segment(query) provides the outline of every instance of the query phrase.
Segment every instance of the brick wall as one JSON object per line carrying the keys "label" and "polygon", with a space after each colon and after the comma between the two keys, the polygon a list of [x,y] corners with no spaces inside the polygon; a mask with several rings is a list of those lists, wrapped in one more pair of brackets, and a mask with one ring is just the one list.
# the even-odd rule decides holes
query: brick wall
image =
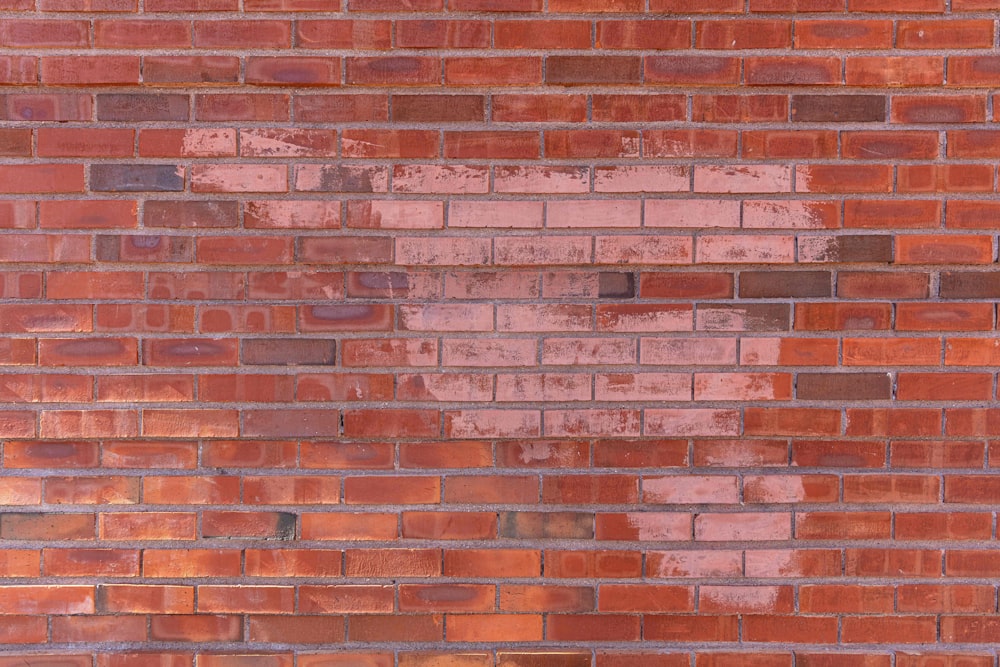
{"label": "brick wall", "polygon": [[0,0],[0,644],[0,665],[83,667],[488,667],[996,667],[999,630],[995,502],[1000,501],[997,314],[997,173],[997,0]]}

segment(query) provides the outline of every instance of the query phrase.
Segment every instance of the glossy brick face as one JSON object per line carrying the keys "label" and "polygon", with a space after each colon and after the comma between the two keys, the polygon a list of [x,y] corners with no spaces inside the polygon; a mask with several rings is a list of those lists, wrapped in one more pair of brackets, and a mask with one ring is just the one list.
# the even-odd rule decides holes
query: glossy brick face
{"label": "glossy brick face", "polygon": [[177,667],[996,667],[997,607],[996,501],[1000,495],[998,264],[998,0],[0,0],[0,666]]}

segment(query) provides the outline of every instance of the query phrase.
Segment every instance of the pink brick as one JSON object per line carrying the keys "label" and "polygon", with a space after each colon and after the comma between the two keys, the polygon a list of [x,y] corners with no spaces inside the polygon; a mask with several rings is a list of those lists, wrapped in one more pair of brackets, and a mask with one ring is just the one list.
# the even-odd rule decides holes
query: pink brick
{"label": "pink brick", "polygon": [[480,438],[484,437],[511,438],[538,437],[541,433],[541,415],[539,411],[529,410],[483,410],[445,411],[445,432],[449,438]]}
{"label": "pink brick", "polygon": [[465,366],[491,368],[496,367],[514,367],[533,366],[537,364],[538,343],[535,339],[507,338],[503,340],[479,339],[456,339],[450,338],[443,341],[442,364],[446,366]]}
{"label": "pink brick", "polygon": [[451,165],[444,166],[432,165],[400,165],[393,169],[393,192],[410,193],[479,194],[488,192],[488,171],[486,167]]}
{"label": "pink brick", "polygon": [[634,363],[637,347],[634,339],[620,338],[546,338],[542,345],[542,363],[556,365],[614,365]]}
{"label": "pink brick", "polygon": [[378,229],[439,229],[444,227],[444,203],[439,201],[373,200],[361,202],[351,201],[348,205],[347,226],[353,228]]}
{"label": "pink brick", "polygon": [[814,201],[743,201],[743,227],[750,229],[822,229],[839,227],[840,218],[840,205],[836,202]]}
{"label": "pink brick", "polygon": [[336,155],[337,132],[333,130],[285,129],[266,129],[240,129],[241,155],[252,157],[331,157]]}
{"label": "pink brick", "polygon": [[341,206],[339,201],[300,200],[296,201],[280,200],[259,200],[246,202],[244,206],[244,225],[249,228],[274,229],[291,229],[302,228],[325,229],[339,228],[341,224]]}
{"label": "pink brick", "polygon": [[792,385],[791,374],[769,373],[696,373],[694,379],[694,394],[695,400],[705,401],[724,400],[748,401],[753,400],[791,400]]}
{"label": "pink brick", "polygon": [[706,613],[734,612],[762,614],[788,612],[792,612],[792,588],[788,586],[716,586],[701,586],[699,590],[699,609]]}
{"label": "pink brick", "polygon": [[397,238],[395,242],[396,264],[402,266],[432,265],[439,266],[478,266],[489,264],[491,251],[489,239],[462,237],[442,238],[425,238]]}
{"label": "pink brick", "polygon": [[599,264],[619,264],[634,265],[638,264],[655,265],[691,264],[693,257],[693,239],[688,236],[661,235],[655,236],[619,236],[597,236],[595,248],[595,261]]}
{"label": "pink brick", "polygon": [[738,410],[726,409],[692,408],[694,409],[646,409],[645,414],[644,435],[680,437],[699,436],[734,436],[740,433],[740,419]]}
{"label": "pink brick", "polygon": [[199,164],[192,166],[192,191],[197,192],[236,192],[240,193],[263,192],[284,192],[288,190],[288,174],[287,167],[280,165]]}
{"label": "pink brick", "polygon": [[423,304],[419,305],[402,305],[398,307],[401,330],[453,332],[484,332],[493,330],[494,310],[492,305],[486,304]]}
{"label": "pink brick", "polygon": [[749,263],[753,264],[790,263],[795,260],[795,238],[791,236],[768,236],[704,235],[697,238],[696,255],[697,261],[703,263]]}
{"label": "pink brick", "polygon": [[690,173],[687,167],[653,165],[655,166],[626,166],[596,167],[594,171],[594,191],[612,193],[663,193],[686,192],[690,190]]}
{"label": "pink brick", "polygon": [[235,157],[237,148],[236,133],[234,129],[217,128],[219,129],[141,130],[139,141],[139,154],[143,156],[168,157],[172,156],[191,157]]}
{"label": "pink brick", "polygon": [[666,578],[739,577],[742,573],[742,552],[737,550],[720,550],[648,551],[647,556],[647,571],[649,577]]}
{"label": "pink brick", "polygon": [[705,228],[718,227],[735,228],[740,226],[740,202],[729,200],[685,199],[648,199],[645,203],[644,226],[660,228]]}
{"label": "pink brick", "polygon": [[546,227],[553,228],[590,227],[622,228],[640,227],[642,203],[638,200],[569,200],[567,201],[550,201],[546,208]]}
{"label": "pink brick", "polygon": [[736,363],[737,355],[736,339],[727,338],[700,338],[696,339],[652,338],[641,338],[641,347],[640,362],[645,365],[731,365]]}
{"label": "pink brick", "polygon": [[590,374],[574,373],[551,373],[529,374],[503,373],[496,376],[496,400],[500,402],[542,402],[587,401],[591,399],[591,378]]}
{"label": "pink brick", "polygon": [[495,264],[502,266],[562,265],[589,264],[591,260],[593,241],[591,237],[573,236],[536,236],[526,237],[499,237],[495,240],[494,259]]}
{"label": "pink brick", "polygon": [[488,402],[492,400],[493,392],[493,379],[491,375],[485,374],[451,373],[431,374],[426,373],[417,375],[400,374],[398,378],[398,395],[401,400],[410,400],[456,402],[464,401],[473,402]]}
{"label": "pink brick", "polygon": [[499,167],[495,168],[494,185],[495,191],[499,193],[537,193],[560,194],[582,194],[590,191],[590,177],[588,169],[579,167],[550,167],[519,166],[515,167]]}
{"label": "pink brick", "polygon": [[598,306],[597,315],[597,330],[612,332],[647,332],[690,331],[693,327],[693,307],[688,304],[667,304],[657,305],[634,304]]}
{"label": "pink brick", "polygon": [[739,502],[739,484],[736,476],[726,475],[680,475],[676,476],[647,476],[642,481],[642,502],[650,504],[733,504]]}
{"label": "pink brick", "polygon": [[543,226],[544,203],[536,201],[453,201],[449,203],[448,226],[459,228],[487,228],[491,229],[508,228],[539,228]]}
{"label": "pink brick", "polygon": [[587,409],[583,410],[545,410],[545,435],[559,437],[597,435],[615,437],[639,435],[640,427],[639,411],[624,409]]}
{"label": "pink brick", "polygon": [[595,401],[691,401],[691,375],[679,373],[600,373],[595,376]]}
{"label": "pink brick", "polygon": [[588,305],[556,304],[547,305],[497,305],[497,330],[503,332],[558,332],[587,331],[592,329],[592,308]]}
{"label": "pink brick", "polygon": [[695,539],[699,541],[777,541],[791,539],[791,515],[783,512],[758,513],[740,512],[738,513],[701,513],[695,520]]}
{"label": "pink brick", "polygon": [[791,192],[791,170],[787,167],[772,165],[730,167],[716,166],[695,167],[694,192],[717,193],[768,193]]}

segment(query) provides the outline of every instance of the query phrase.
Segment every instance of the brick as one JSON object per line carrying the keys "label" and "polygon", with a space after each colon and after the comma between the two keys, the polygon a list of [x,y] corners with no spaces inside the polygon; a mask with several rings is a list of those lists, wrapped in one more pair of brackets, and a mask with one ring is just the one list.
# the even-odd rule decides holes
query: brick
{"label": "brick", "polygon": [[643,153],[645,157],[675,158],[702,155],[717,157],[734,157],[737,152],[737,134],[732,131],[706,130],[649,130],[644,133]]}
{"label": "brick", "polygon": [[6,164],[0,166],[0,193],[5,194],[34,193],[44,194],[51,193],[77,193],[83,191],[84,183],[83,165],[65,164],[40,164],[18,165]]}
{"label": "brick", "polygon": [[491,96],[491,104],[492,120],[499,122],[581,122],[586,119],[586,96],[570,94],[563,95],[547,94],[511,94],[495,94]]}
{"label": "brick", "polygon": [[911,55],[906,57],[892,56],[850,56],[845,59],[845,83],[850,86],[893,87],[912,86],[934,86],[944,83],[945,66],[943,57]]}
{"label": "brick", "polygon": [[737,122],[760,121],[786,121],[789,116],[789,99],[787,95],[760,94],[748,95],[726,95],[696,94],[692,97],[692,120],[700,122]]}
{"label": "brick", "polygon": [[815,95],[802,94],[791,96],[791,117],[793,121],[812,123],[851,122],[884,122],[886,118],[887,97],[883,95]]}
{"label": "brick", "polygon": [[744,78],[747,85],[829,85],[841,83],[841,62],[839,58],[815,56],[750,56],[745,59],[744,68]]}
{"label": "brick", "polygon": [[[143,82],[171,85],[184,84],[235,84],[240,78],[240,60],[234,56],[150,56],[143,57]],[[187,95],[181,97],[187,101]],[[188,110],[184,104],[184,111]]]}
{"label": "brick", "polygon": [[798,256],[800,262],[836,263],[855,263],[864,262],[887,263],[893,260],[892,236],[884,235],[844,235],[840,236],[819,236],[799,237]]}
{"label": "brick", "polygon": [[403,193],[429,193],[462,194],[484,193],[488,191],[487,171],[484,167],[456,165],[399,165],[393,168],[393,191]]}
{"label": "brick", "polygon": [[195,119],[199,121],[288,121],[290,112],[290,99],[286,94],[196,94],[194,103]]}
{"label": "brick", "polygon": [[985,97],[970,95],[956,96],[958,95],[918,96],[895,95],[892,99],[892,107],[891,120],[898,123],[969,123],[985,121]]}
{"label": "brick", "polygon": [[797,20],[795,26],[795,48],[844,49],[856,48],[879,49],[892,48],[893,26],[890,21],[852,18],[845,20],[822,19],[812,20]]}
{"label": "brick", "polygon": [[985,192],[990,190],[994,171],[987,165],[945,165],[938,167],[927,165],[908,165],[899,167],[897,178],[897,188],[902,192],[931,192],[935,191],[974,192]]}
{"label": "brick", "polygon": [[169,165],[141,164],[124,165],[95,164],[90,168],[91,186],[94,190],[108,192],[175,192],[184,190],[185,172],[184,167]]}
{"label": "brick", "polygon": [[644,222],[646,227],[669,227],[688,228],[711,227],[738,227],[740,223],[740,208],[738,202],[726,200],[716,201],[704,199],[654,199],[645,201],[645,218]]}
{"label": "brick", "polygon": [[787,131],[744,132],[743,156],[757,159],[768,158],[786,158],[795,157],[826,158],[835,157],[837,153],[837,134],[831,131],[809,131],[805,130]]}
{"label": "brick", "polygon": [[740,60],[734,57],[694,56],[645,56],[643,66],[645,82],[668,85],[737,85],[740,75]]}
{"label": "brick", "polygon": [[89,42],[89,25],[84,21],[69,20],[21,19],[9,19],[0,30],[0,44],[6,47],[23,48],[52,48],[87,47]]}
{"label": "brick", "polygon": [[938,155],[938,134],[934,132],[844,132],[842,136],[842,156],[846,158],[867,159],[886,157],[890,159],[935,159]]}
{"label": "brick", "polygon": [[739,274],[739,297],[744,298],[764,298],[801,297],[810,298],[831,296],[831,273],[821,271],[768,271],[764,272],[742,271]]}
{"label": "brick", "polygon": [[646,17],[644,20],[598,20],[597,25],[597,33],[596,44],[598,48],[609,49],[649,49],[654,50],[682,49],[691,46],[691,22],[681,20],[662,20]]}
{"label": "brick", "polygon": [[63,85],[137,85],[140,80],[140,62],[138,56],[47,56],[42,58],[39,69],[41,80],[44,84]]}
{"label": "brick", "polygon": [[269,20],[231,22],[206,21],[194,21],[193,46],[200,48],[240,48],[252,43],[259,48],[287,48],[291,46],[291,27],[289,21]]}
{"label": "brick", "polygon": [[393,120],[404,122],[432,122],[437,123],[483,121],[485,116],[485,97],[480,95],[442,94],[429,95],[411,94],[398,94],[392,96],[392,110]]}
{"label": "brick", "polygon": [[98,588],[98,599],[100,607],[107,612],[131,612],[142,611],[148,613],[194,613],[194,586],[113,585],[103,585]]}
{"label": "brick", "polygon": [[41,128],[38,132],[38,155],[46,157],[87,157],[94,156],[117,157],[129,157],[133,155],[134,132],[130,130],[97,130],[93,129],[85,131],[50,128]]}
{"label": "brick", "polygon": [[97,119],[104,121],[185,121],[189,120],[189,96],[181,94],[131,94],[108,93],[97,95]]}
{"label": "brick", "polygon": [[201,228],[219,228],[236,227],[238,223],[238,209],[236,202],[226,201],[147,201],[144,207],[143,226],[148,227]]}
{"label": "brick", "polygon": [[137,206],[135,202],[120,200],[86,200],[82,201],[42,201],[39,210],[39,227],[51,229],[94,229],[135,228],[137,224]]}
{"label": "brick", "polygon": [[896,238],[896,262],[903,264],[977,264],[993,262],[993,251],[991,238],[983,236],[972,236],[902,235]]}

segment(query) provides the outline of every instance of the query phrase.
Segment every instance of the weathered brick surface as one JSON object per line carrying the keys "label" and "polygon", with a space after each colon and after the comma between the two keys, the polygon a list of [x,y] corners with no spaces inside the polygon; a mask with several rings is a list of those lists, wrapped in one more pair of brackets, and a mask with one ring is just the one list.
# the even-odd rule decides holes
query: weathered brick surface
{"label": "weathered brick surface", "polygon": [[1000,459],[997,160],[1000,156],[997,0],[0,0],[0,665],[215,667],[357,665],[376,667],[997,667],[999,557],[995,541]]}

